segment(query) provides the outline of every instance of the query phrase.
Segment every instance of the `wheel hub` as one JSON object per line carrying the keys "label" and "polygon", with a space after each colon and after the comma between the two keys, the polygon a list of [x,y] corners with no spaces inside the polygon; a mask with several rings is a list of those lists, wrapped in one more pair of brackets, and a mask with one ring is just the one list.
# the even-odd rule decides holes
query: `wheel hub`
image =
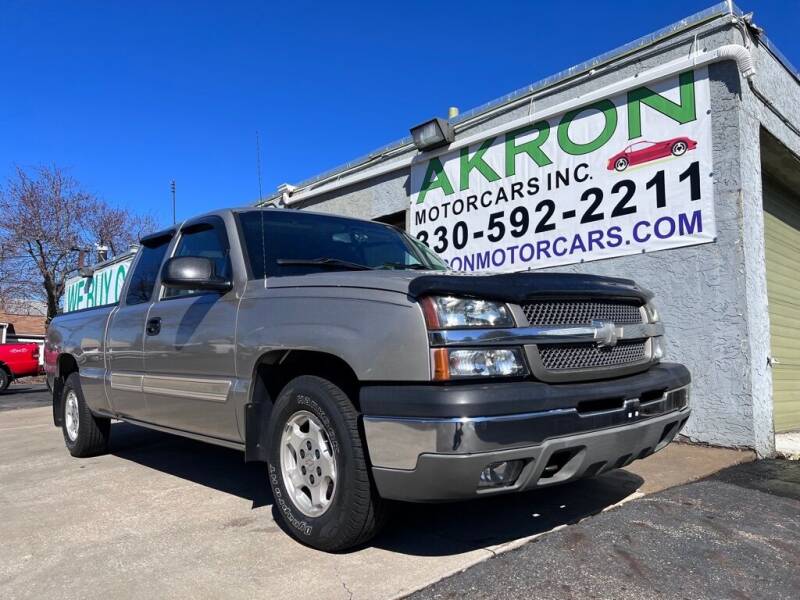
{"label": "wheel hub", "polygon": [[288,420],[282,432],[280,447],[280,463],[284,484],[295,507],[306,516],[318,517],[325,513],[332,501],[336,491],[337,479],[336,463],[327,429],[315,415],[307,411],[298,411]]}

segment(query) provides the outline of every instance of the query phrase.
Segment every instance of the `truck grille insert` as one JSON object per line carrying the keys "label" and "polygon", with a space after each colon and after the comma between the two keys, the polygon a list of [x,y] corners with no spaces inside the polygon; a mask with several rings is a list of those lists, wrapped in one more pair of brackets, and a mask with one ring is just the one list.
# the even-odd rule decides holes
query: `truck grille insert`
{"label": "truck grille insert", "polygon": [[641,340],[629,342],[619,342],[616,346],[603,348],[590,344],[539,344],[538,349],[542,364],[545,369],[551,371],[557,371],[577,369],[587,369],[620,366],[637,363],[646,360],[646,340]]}
{"label": "truck grille insert", "polygon": [[530,326],[567,325],[579,325],[590,324],[594,320],[610,321],[619,324],[634,324],[643,322],[640,307],[636,305],[607,301],[549,301],[525,304],[521,306]]}

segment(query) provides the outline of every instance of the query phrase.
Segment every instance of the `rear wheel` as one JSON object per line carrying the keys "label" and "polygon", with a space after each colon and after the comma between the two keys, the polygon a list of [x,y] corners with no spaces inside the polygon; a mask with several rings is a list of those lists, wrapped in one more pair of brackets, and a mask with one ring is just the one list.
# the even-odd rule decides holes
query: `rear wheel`
{"label": "rear wheel", "polygon": [[11,377],[8,371],[4,368],[0,366],[0,393],[6,391],[9,386],[11,382]]}
{"label": "rear wheel", "polygon": [[62,400],[61,404],[63,408],[62,423],[62,429],[66,445],[71,455],[77,457],[86,457],[93,456],[107,452],[110,430],[110,419],[94,416],[86,404],[82,392],[78,373],[71,373],[62,387]]}
{"label": "rear wheel", "polygon": [[268,473],[277,512],[293,536],[307,545],[326,551],[342,550],[367,541],[375,535],[382,524],[383,504],[372,483],[358,426],[358,414],[349,398],[340,388],[329,381],[315,376],[301,376],[289,382],[280,394],[273,409],[270,424],[270,445]]}

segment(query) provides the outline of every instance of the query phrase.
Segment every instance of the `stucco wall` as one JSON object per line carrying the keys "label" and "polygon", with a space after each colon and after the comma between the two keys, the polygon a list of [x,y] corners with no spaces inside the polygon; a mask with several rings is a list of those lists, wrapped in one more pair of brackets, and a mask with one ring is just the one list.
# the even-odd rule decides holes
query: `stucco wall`
{"label": "stucco wall", "polygon": [[[683,432],[691,439],[720,445],[754,447],[764,456],[773,451],[771,392],[771,377],[766,366],[769,344],[769,325],[766,315],[766,283],[764,275],[763,220],[758,132],[762,122],[781,139],[786,139],[788,128],[756,102],[733,61],[710,64],[714,193],[718,237],[715,243],[561,267],[557,270],[631,277],[655,292],[668,333],[668,359],[684,363],[693,371],[693,415]],[[459,132],[459,136],[479,132],[616,82],[675,58],[687,56],[693,44],[708,49],[731,43],[742,43],[741,33],[727,22],[703,25],[599,70],[592,78],[526,105],[507,111]],[[408,208],[408,169],[307,201],[302,207],[371,219]],[[790,118],[800,118],[800,87],[772,57],[754,48],[759,72],[757,80],[767,94],[780,96]],[[786,145],[800,149],[800,140],[792,139]]]}

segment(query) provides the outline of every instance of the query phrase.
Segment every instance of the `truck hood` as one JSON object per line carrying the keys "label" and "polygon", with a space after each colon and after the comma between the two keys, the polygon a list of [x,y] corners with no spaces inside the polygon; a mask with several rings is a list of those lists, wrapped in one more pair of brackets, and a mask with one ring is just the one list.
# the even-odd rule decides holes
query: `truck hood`
{"label": "truck hood", "polygon": [[374,271],[336,271],[269,279],[269,288],[308,287],[334,287],[376,289],[401,293],[415,298],[429,294],[471,297],[520,303],[528,300],[555,298],[595,299],[599,298],[634,301],[643,303],[652,297],[652,293],[638,285],[633,280],[572,273],[546,272],[531,272],[500,274],[430,271],[378,270]]}

